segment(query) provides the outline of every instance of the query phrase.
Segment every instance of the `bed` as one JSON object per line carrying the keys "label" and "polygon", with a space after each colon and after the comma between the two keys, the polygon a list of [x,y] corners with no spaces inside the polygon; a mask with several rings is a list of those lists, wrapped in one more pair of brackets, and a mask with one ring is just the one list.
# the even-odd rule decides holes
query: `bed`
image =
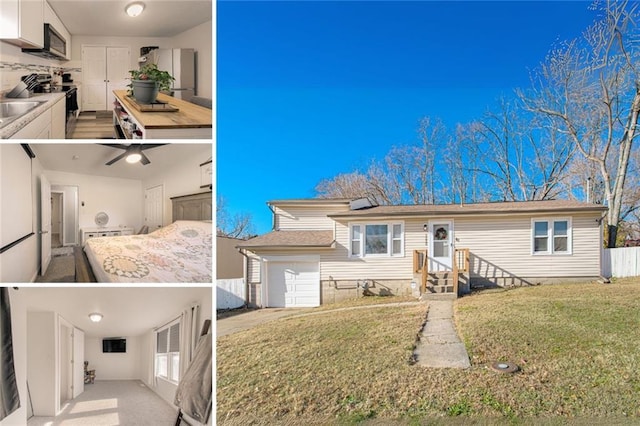
{"label": "bed", "polygon": [[87,241],[84,250],[80,247],[75,247],[76,273],[76,282],[147,283],[212,283],[212,247],[211,192],[172,198],[175,222],[149,234],[111,237],[93,238]]}

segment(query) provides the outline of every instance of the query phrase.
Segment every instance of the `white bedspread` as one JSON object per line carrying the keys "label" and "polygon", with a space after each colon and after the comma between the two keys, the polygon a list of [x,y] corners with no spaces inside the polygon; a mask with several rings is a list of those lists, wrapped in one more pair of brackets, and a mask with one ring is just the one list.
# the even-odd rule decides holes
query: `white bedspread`
{"label": "white bedspread", "polygon": [[212,283],[212,223],[197,221],[177,221],[172,224],[146,235],[92,238],[88,240],[84,248],[98,282],[143,283],[165,282],[172,283]]}

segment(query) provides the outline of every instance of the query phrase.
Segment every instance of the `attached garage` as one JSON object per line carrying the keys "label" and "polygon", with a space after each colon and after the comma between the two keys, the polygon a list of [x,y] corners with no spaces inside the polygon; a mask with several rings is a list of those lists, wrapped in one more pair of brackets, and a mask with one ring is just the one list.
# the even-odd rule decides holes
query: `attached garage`
{"label": "attached garage", "polygon": [[266,307],[313,307],[320,306],[320,272],[318,260],[281,260],[273,259],[266,262]]}

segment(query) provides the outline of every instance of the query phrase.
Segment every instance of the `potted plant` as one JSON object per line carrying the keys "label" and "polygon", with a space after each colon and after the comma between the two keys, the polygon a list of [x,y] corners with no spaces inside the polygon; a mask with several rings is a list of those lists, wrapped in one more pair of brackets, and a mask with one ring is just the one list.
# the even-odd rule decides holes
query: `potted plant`
{"label": "potted plant", "polygon": [[146,64],[138,70],[129,70],[131,82],[128,86],[130,89],[130,93],[139,103],[148,104],[155,102],[159,91],[167,91],[171,89],[172,81],[175,80],[167,71],[159,70],[156,64]]}

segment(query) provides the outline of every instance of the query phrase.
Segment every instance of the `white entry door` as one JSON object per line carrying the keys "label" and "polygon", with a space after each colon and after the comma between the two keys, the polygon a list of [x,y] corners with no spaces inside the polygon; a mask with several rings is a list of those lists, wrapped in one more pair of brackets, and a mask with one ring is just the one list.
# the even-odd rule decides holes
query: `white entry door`
{"label": "white entry door", "polygon": [[145,223],[149,228],[149,232],[159,229],[163,226],[163,186],[159,185],[145,190]]}
{"label": "white entry door", "polygon": [[41,263],[40,267],[41,271],[41,276],[45,274],[51,260],[51,187],[47,178],[42,174],[40,178],[41,211],[40,225],[41,255]]}
{"label": "white entry door", "polygon": [[448,271],[452,270],[453,248],[453,221],[432,221],[429,227],[430,231],[429,258],[429,271]]}
{"label": "white entry door", "polygon": [[107,58],[106,67],[107,86],[106,84],[107,93],[106,97],[107,101],[106,109],[113,109],[113,103],[115,100],[115,95],[113,94],[113,90],[124,90],[129,82],[128,78],[130,77],[129,70],[132,69],[131,62],[130,47],[107,47],[106,52]]}

